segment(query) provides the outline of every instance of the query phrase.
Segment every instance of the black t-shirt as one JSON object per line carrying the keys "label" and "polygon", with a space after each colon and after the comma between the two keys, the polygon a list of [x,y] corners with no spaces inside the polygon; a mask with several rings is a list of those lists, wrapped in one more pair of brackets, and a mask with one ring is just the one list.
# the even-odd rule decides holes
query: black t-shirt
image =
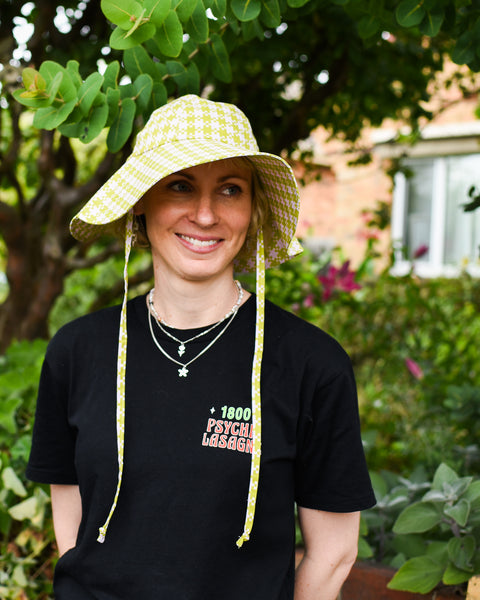
{"label": "black t-shirt", "polygon": [[[338,343],[316,327],[267,302],[261,388],[262,406],[262,454],[256,512],[250,540],[238,549],[235,542],[243,531],[251,464],[251,376],[255,326],[255,298],[248,299],[228,328],[212,347],[189,366],[188,378],[178,377],[178,367],[161,354],[151,338],[144,295],[128,302],[128,333],[124,473],[118,503],[103,544],[96,542],[99,527],[105,522],[115,493],[118,470],[116,435],[116,363],[120,309],[116,307],[82,317],[63,327],[51,340],[42,370],[32,448],[26,476],[38,482],[80,485],[83,515],[76,546],[59,559],[55,574],[56,600],[207,600],[291,600],[293,596],[294,564],[294,505],[336,512],[352,512],[370,507],[374,502],[360,438],[356,391],[350,361]],[[186,363],[219,333],[218,329],[187,344],[187,350],[180,360]],[[155,334],[169,355],[176,356],[178,344],[156,329]],[[191,338],[202,330],[175,331],[180,340]]]}

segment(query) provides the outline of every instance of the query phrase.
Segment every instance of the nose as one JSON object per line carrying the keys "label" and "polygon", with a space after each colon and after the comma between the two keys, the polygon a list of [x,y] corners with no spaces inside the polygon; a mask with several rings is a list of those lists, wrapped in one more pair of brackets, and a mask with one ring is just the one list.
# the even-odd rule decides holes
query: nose
{"label": "nose", "polygon": [[215,207],[215,203],[212,197],[208,194],[203,194],[195,199],[191,217],[192,221],[202,227],[210,227],[218,222],[218,218]]}

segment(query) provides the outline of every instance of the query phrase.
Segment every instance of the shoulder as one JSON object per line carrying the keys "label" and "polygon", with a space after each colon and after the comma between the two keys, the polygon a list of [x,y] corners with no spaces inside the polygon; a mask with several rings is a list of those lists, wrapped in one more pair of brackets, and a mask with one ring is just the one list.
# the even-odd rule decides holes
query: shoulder
{"label": "shoulder", "polygon": [[[47,350],[46,358],[60,354],[66,354],[79,352],[83,353],[91,352],[95,349],[100,351],[107,346],[118,344],[118,338],[121,308],[120,304],[99,310],[82,316],[62,326],[55,334],[50,341]],[[134,307],[144,300],[142,295],[129,301],[127,305],[127,314],[130,315]]]}
{"label": "shoulder", "polygon": [[265,335],[269,342],[281,347],[288,347],[296,361],[301,360],[315,364],[322,364],[324,367],[328,365],[334,370],[340,371],[351,368],[350,358],[339,342],[333,337],[319,327],[267,301],[266,306]]}

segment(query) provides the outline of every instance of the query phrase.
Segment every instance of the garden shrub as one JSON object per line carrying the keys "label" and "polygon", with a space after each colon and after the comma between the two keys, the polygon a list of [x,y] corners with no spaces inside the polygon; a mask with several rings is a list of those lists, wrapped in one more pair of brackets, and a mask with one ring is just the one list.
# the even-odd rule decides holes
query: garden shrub
{"label": "garden shrub", "polygon": [[54,556],[53,543],[54,539],[50,515],[49,495],[46,487],[27,481],[24,475],[30,449],[31,432],[35,407],[37,386],[46,343],[43,339],[32,342],[25,341],[11,345],[5,356],[0,357],[0,598],[7,600],[27,599],[46,600],[51,598],[52,590],[51,581]]}

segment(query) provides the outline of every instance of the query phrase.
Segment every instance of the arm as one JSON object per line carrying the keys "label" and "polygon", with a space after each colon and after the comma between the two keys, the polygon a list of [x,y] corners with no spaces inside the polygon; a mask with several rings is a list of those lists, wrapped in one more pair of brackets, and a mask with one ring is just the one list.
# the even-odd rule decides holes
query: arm
{"label": "arm", "polygon": [[356,559],[357,552],[360,512],[346,513],[333,513],[298,507],[300,526],[302,530],[305,546],[305,554],[296,571],[294,600],[335,600]]}
{"label": "arm", "polygon": [[79,527],[82,515],[81,498],[78,485],[60,485],[56,484],[51,486],[51,495],[54,529],[60,557],[68,550],[75,546]]}

